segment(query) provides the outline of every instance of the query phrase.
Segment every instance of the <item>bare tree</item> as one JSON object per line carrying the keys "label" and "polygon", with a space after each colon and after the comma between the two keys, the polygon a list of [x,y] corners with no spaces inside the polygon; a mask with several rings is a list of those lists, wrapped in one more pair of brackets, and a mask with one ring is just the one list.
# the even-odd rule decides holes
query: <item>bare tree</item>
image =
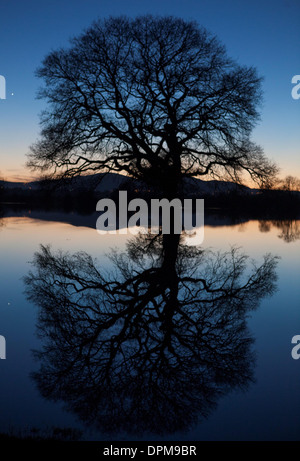
{"label": "bare tree", "polygon": [[250,140],[251,131],[259,118],[258,108],[261,98],[261,79],[253,67],[240,66],[227,56],[225,49],[216,38],[196,23],[172,17],[141,16],[135,19],[120,17],[97,21],[79,37],[73,39],[69,48],[51,52],[44,60],[37,74],[46,83],[38,95],[48,101],[48,110],[43,113],[41,120],[42,128],[40,140],[31,148],[28,164],[31,168],[70,176],[89,172],[122,171],[150,184],[157,184],[170,194],[176,193],[182,177],[194,175],[220,177],[229,177],[236,181],[242,181],[242,172],[247,172],[253,180],[263,185],[276,173],[276,166],[266,159],[261,149]]}
{"label": "bare tree", "polygon": [[279,187],[281,190],[292,191],[300,191],[300,181],[298,178],[291,175],[289,175],[284,178],[284,179],[279,181]]}

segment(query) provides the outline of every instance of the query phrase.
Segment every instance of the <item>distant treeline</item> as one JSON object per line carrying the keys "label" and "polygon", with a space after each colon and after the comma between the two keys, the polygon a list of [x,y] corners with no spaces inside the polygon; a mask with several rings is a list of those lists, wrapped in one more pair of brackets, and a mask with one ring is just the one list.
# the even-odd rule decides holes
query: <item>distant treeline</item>
{"label": "distant treeline", "polygon": [[[127,190],[128,194],[128,200],[135,198],[142,198],[147,201],[153,198],[163,198],[159,190],[150,189],[146,187],[142,188],[136,188],[132,183],[128,182],[120,185],[119,189],[102,193],[93,189],[68,187],[64,186],[56,187],[41,184],[40,187],[28,188],[4,188],[0,189],[0,202],[3,204],[16,204],[20,207],[24,206],[33,208],[46,210],[51,209],[58,209],[67,212],[74,210],[84,214],[88,214],[96,211],[96,204],[99,199],[105,197],[112,198],[117,204],[118,200],[119,190]],[[253,218],[268,218],[285,217],[299,217],[300,211],[300,193],[298,192],[279,190],[257,190],[250,193],[246,193],[239,189],[232,191],[227,191],[203,194],[200,194],[194,191],[189,191],[179,194],[179,198],[190,198],[194,199],[201,198],[205,199],[205,209],[218,209],[227,213],[233,216],[249,216],[250,213]]]}
{"label": "distant treeline", "polygon": [[228,212],[228,214],[240,216],[240,218],[251,215],[253,218],[262,219],[275,218],[282,219],[285,217],[290,218],[300,218],[300,193],[288,191],[272,190],[265,190],[249,195],[232,192],[227,194],[205,197],[205,208],[212,208],[216,207]]}

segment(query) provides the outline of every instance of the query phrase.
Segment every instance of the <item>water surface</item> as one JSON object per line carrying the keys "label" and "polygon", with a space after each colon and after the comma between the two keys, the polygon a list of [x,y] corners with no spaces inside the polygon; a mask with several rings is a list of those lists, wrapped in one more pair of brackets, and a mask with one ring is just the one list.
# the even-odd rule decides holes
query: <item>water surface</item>
{"label": "water surface", "polygon": [[[299,277],[300,269],[299,252],[300,248],[299,221],[294,220],[260,221],[252,220],[239,224],[230,224],[230,219],[210,218],[206,224],[203,247],[226,252],[233,246],[239,247],[259,264],[266,253],[279,256],[277,290],[273,296],[262,299],[258,308],[247,318],[247,328],[254,342],[251,347],[256,356],[253,367],[253,376],[243,391],[234,386],[216,400],[214,408],[210,409],[208,417],[197,424],[192,424],[184,430],[158,434],[145,433],[128,435],[124,432],[104,434],[92,425],[88,428],[74,412],[65,409],[66,403],[62,399],[55,402],[43,397],[31,375],[33,371],[39,370],[40,363],[34,359],[32,350],[41,348],[43,342],[36,334],[38,308],[25,298],[23,277],[30,271],[30,262],[41,244],[51,244],[54,251],[60,249],[71,252],[84,251],[97,258],[101,267],[109,273],[114,268],[111,259],[106,256],[110,248],[116,248],[120,251],[125,251],[129,235],[99,235],[92,226],[93,217],[83,218],[75,214],[34,213],[31,219],[28,213],[2,218],[0,222],[0,245],[1,251],[0,280],[0,334],[6,337],[7,359],[0,361],[0,431],[50,426],[81,428],[85,439],[107,439],[216,440],[299,440],[300,412],[300,362],[291,358],[291,338],[300,333],[300,298]],[[191,246],[197,243],[197,236],[184,242]]]}

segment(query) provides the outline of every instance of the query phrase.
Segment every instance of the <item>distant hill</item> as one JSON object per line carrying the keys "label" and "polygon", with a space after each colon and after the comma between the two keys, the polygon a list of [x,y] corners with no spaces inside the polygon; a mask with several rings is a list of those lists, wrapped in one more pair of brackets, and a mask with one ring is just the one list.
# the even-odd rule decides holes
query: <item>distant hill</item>
{"label": "distant hill", "polygon": [[[19,182],[0,181],[0,199],[2,203],[15,202],[23,203],[53,201],[59,202],[66,201],[73,206],[79,206],[79,201],[83,207],[93,206],[93,199],[112,196],[113,199],[118,190],[127,190],[130,197],[139,197],[148,199],[156,196],[160,196],[160,192],[150,188],[144,183],[124,175],[115,173],[101,173],[91,175],[81,176],[66,180]],[[213,180],[205,181],[198,178],[184,178],[184,197],[189,198],[205,198],[208,207],[226,207],[237,206],[238,200],[240,208],[254,206],[258,206],[262,208],[298,209],[300,201],[300,192],[292,191],[263,191],[234,183],[229,181],[223,181]]]}
{"label": "distant hill", "polygon": [[213,180],[206,181],[196,178],[185,178],[184,182],[185,188],[188,192],[193,193],[193,192],[197,195],[212,195],[225,194],[231,192],[238,192],[242,194],[248,194],[257,193],[257,189],[252,189],[246,186],[239,185],[235,183],[227,181],[223,181]]}
{"label": "distant hill", "polygon": [[[54,181],[33,181],[26,183],[0,181],[0,218],[5,207],[12,206],[16,207],[40,210],[68,212],[75,210],[85,215],[95,212],[97,201],[101,198],[111,197],[118,204],[119,190],[128,190],[128,200],[135,198],[142,198],[148,201],[153,198],[162,198],[161,191],[151,188],[144,183],[123,175],[115,173],[106,174],[96,174],[73,178],[72,180]],[[244,218],[246,219],[249,214],[258,218],[283,219],[283,217],[297,219],[300,212],[300,192],[295,192],[275,190],[265,191],[238,185],[229,181],[220,181],[214,180],[206,181],[196,178],[185,178],[183,186],[183,197],[193,199],[204,198],[206,210],[221,210],[234,216],[234,220]]]}
{"label": "distant hill", "polygon": [[24,190],[30,188],[30,184],[32,184],[33,183],[16,182],[12,182],[8,181],[0,180],[0,189],[4,189],[2,188],[9,189],[20,189]]}
{"label": "distant hill", "polygon": [[83,189],[89,190],[96,190],[102,192],[107,192],[118,189],[121,183],[128,180],[127,176],[113,173],[109,173],[105,174],[98,174],[83,176],[61,181],[52,181],[46,182],[42,181],[20,182],[13,182],[0,180],[0,189],[15,190],[23,191],[36,190],[52,185],[62,189],[67,189],[71,191]]}
{"label": "distant hill", "polygon": [[[91,175],[76,177],[71,180],[60,181],[57,185],[59,189],[66,190],[71,193],[76,191],[85,190],[92,190],[101,194],[110,193],[117,190],[121,190],[123,186],[125,189],[140,190],[148,189],[146,185],[141,182],[124,175],[115,173],[100,173]],[[206,181],[196,178],[184,178],[184,189],[187,194],[198,195],[212,195],[225,194],[229,192],[238,191],[243,194],[252,194],[258,191],[245,186],[241,186],[229,181],[220,181],[214,180]],[[47,183],[39,181],[26,182],[18,182],[0,181],[0,189],[10,191],[38,191],[42,188],[49,187],[55,183]]]}

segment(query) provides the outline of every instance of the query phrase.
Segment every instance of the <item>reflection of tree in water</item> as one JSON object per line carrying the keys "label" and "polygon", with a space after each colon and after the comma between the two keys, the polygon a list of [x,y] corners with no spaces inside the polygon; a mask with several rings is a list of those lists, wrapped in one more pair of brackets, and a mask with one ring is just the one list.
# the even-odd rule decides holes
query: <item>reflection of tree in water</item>
{"label": "reflection of tree in water", "polygon": [[272,222],[270,221],[262,220],[260,221],[259,222],[259,231],[263,233],[267,233],[270,232],[272,226]]}
{"label": "reflection of tree in water", "polygon": [[285,220],[259,221],[259,230],[262,232],[269,232],[272,226],[274,226],[282,231],[278,236],[278,237],[288,243],[293,242],[300,239],[300,227],[299,220],[294,220],[288,219],[290,220]]}
{"label": "reflection of tree in water", "polygon": [[236,387],[244,389],[252,379],[254,362],[251,345],[253,341],[246,326],[246,313],[258,306],[261,299],[274,291],[276,259],[266,256],[261,268],[253,267],[247,277],[247,258],[236,249],[224,254],[217,254],[194,247],[184,245],[179,236],[166,235],[154,238],[139,236],[130,242],[125,253],[112,253],[114,270],[108,273],[87,254],[81,253],[72,256],[66,253],[53,254],[47,246],[34,256],[34,271],[25,278],[29,298],[40,306],[38,328],[45,347],[37,354],[41,363],[40,371],[33,375],[41,392],[46,398],[64,401],[68,409],[73,411],[84,421],[95,425],[98,429],[115,432],[125,430],[135,433],[147,431],[158,433],[168,433],[188,428],[202,416],[207,416],[220,397]]}
{"label": "reflection of tree in water", "polygon": [[4,226],[4,218],[3,220],[4,216],[4,212],[1,208],[0,206],[0,231]]}
{"label": "reflection of tree in water", "polygon": [[299,220],[286,220],[282,221],[276,221],[275,224],[281,231],[279,238],[283,239],[285,242],[289,243],[297,240],[300,239],[300,231]]}

